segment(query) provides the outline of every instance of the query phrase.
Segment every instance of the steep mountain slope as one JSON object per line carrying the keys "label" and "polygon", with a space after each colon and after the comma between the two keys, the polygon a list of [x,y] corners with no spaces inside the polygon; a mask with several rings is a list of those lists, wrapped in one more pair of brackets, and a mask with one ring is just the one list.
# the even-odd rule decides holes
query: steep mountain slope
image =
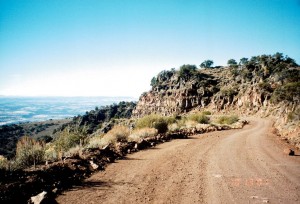
{"label": "steep mountain slope", "polygon": [[265,55],[257,56],[241,61],[239,65],[233,65],[225,67],[198,69],[193,65],[182,65],[179,70],[173,69],[169,71],[164,70],[151,80],[152,89],[141,96],[136,108],[133,112],[133,117],[140,117],[148,114],[155,113],[166,115],[178,114],[193,110],[199,110],[208,109],[216,113],[231,113],[251,115],[252,114],[257,114],[264,117],[273,115],[276,119],[276,126],[280,134],[294,144],[300,147],[299,123],[300,111],[300,68],[293,59],[283,56],[280,52],[273,55]]}

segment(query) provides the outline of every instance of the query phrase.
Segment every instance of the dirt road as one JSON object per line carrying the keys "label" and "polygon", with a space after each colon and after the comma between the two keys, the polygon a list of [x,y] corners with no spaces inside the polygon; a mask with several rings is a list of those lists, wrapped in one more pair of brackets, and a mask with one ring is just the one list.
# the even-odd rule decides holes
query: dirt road
{"label": "dirt road", "polygon": [[189,139],[173,141],[159,145],[155,148],[143,151],[130,155],[125,159],[109,165],[105,171],[97,173],[85,181],[83,185],[64,193],[56,199],[58,203],[176,203],[296,203],[300,203],[300,156],[291,157],[282,153],[284,146],[278,142],[277,138],[269,133],[271,124],[268,120],[255,119],[243,129],[215,132],[194,136]]}

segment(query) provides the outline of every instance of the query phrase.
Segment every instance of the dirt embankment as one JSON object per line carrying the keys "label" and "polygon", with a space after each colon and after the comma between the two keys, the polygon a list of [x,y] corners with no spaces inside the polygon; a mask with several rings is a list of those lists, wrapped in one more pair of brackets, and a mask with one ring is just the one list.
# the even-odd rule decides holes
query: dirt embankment
{"label": "dirt embankment", "polygon": [[121,160],[108,166],[105,171],[94,174],[81,185],[66,192],[57,198],[57,203],[268,203],[300,203],[300,156],[291,157],[283,154],[284,144],[280,143],[276,137],[270,133],[271,124],[268,120],[258,119],[252,119],[251,124],[240,130],[232,130],[208,133],[200,136],[194,136],[189,139],[177,140],[162,144],[154,148],[127,156],[125,160]]}

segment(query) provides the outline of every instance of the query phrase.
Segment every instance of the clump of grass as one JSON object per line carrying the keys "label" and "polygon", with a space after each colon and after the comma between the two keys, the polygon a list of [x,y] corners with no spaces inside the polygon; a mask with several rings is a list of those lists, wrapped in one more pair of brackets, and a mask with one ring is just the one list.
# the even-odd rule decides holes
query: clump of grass
{"label": "clump of grass", "polygon": [[156,135],[157,135],[158,132],[157,129],[153,128],[149,128],[147,127],[145,128],[137,129],[133,131],[130,135],[128,139],[130,140],[128,141],[136,141],[136,142],[140,140],[141,139],[147,138],[148,137],[152,137]]}
{"label": "clump of grass", "polygon": [[203,124],[208,124],[209,122],[209,116],[208,118],[205,114],[201,113],[195,113],[188,115],[187,119],[193,121]]}
{"label": "clump of grass", "polygon": [[185,117],[181,117],[181,119],[177,121],[177,125],[179,126],[179,129],[185,126],[187,121],[189,120]]}
{"label": "clump of grass", "polygon": [[176,122],[178,118],[179,120],[180,116],[178,116],[174,115],[174,116],[167,117],[163,117],[169,126],[169,124],[177,123]]}
{"label": "clump of grass", "polygon": [[44,161],[45,151],[44,146],[45,148],[45,143],[40,141],[36,141],[36,140],[27,136],[23,136],[17,143],[16,154],[16,158],[15,158],[18,168],[22,168],[30,166],[35,165]]}
{"label": "clump of grass", "polygon": [[108,133],[103,136],[103,138],[110,138],[110,140],[114,142],[127,141],[128,135],[129,137],[130,132],[129,128],[125,126],[114,126]]}
{"label": "clump of grass", "polygon": [[87,148],[97,148],[105,146],[102,140],[102,137],[104,137],[99,135],[97,136],[91,137],[89,140],[88,145],[87,143]]}
{"label": "clump of grass", "polygon": [[137,120],[136,124],[136,128],[139,129],[147,127],[149,128],[153,128],[157,129],[158,133],[163,133],[167,132],[168,128],[168,123],[170,123],[174,120],[168,117],[165,117],[154,114],[152,114],[143,117]]}
{"label": "clump of grass", "polygon": [[177,123],[173,123],[169,125],[168,126],[168,130],[171,132],[175,132],[180,130],[180,125]]}
{"label": "clump of grass", "polygon": [[124,142],[128,140],[128,135],[129,137],[130,132],[129,128],[124,126],[114,126],[111,130],[104,135],[102,136],[96,136],[90,139],[89,143],[88,143],[87,147],[91,148],[95,148],[97,147],[101,148],[107,145],[111,144],[115,145],[118,142]]}
{"label": "clump of grass", "polygon": [[233,115],[229,116],[222,116],[217,119],[217,123],[221,124],[225,124],[230,125],[236,122],[238,122],[239,118],[237,117],[239,116]]}
{"label": "clump of grass", "polygon": [[1,155],[0,156],[0,169],[4,169],[5,170],[9,169],[9,162],[7,158]]}
{"label": "clump of grass", "polygon": [[199,124],[197,121],[193,120],[186,120],[185,123],[185,127],[188,128],[193,128],[197,126],[197,124]]}
{"label": "clump of grass", "polygon": [[210,115],[213,114],[209,111],[203,111],[202,114],[205,115]]}

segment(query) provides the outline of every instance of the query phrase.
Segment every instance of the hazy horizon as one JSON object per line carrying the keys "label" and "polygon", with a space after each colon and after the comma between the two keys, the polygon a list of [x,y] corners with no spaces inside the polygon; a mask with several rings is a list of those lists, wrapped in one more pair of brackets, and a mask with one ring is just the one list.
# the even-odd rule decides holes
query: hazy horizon
{"label": "hazy horizon", "polygon": [[53,0],[49,1],[29,0],[0,0],[0,95],[17,96],[123,96],[138,97],[144,92],[149,90],[151,78],[164,69],[178,68],[183,64],[193,64],[198,65],[206,59],[212,59],[215,65],[226,65],[227,60],[233,58],[239,62],[239,58],[280,52],[294,59],[300,64],[300,48],[299,44],[300,28],[300,3],[296,0],[247,0],[243,1],[235,0],[230,1],[216,0],[192,0],[188,1],[176,0],[153,1],[141,0],[73,0],[65,1]]}
{"label": "hazy horizon", "polygon": [[95,107],[100,107],[113,104],[122,101],[134,101],[134,98],[126,97],[63,97],[0,97],[0,125],[16,124],[18,123],[38,121],[43,121],[51,119],[63,119],[72,117],[83,114],[87,111],[95,110]]}

